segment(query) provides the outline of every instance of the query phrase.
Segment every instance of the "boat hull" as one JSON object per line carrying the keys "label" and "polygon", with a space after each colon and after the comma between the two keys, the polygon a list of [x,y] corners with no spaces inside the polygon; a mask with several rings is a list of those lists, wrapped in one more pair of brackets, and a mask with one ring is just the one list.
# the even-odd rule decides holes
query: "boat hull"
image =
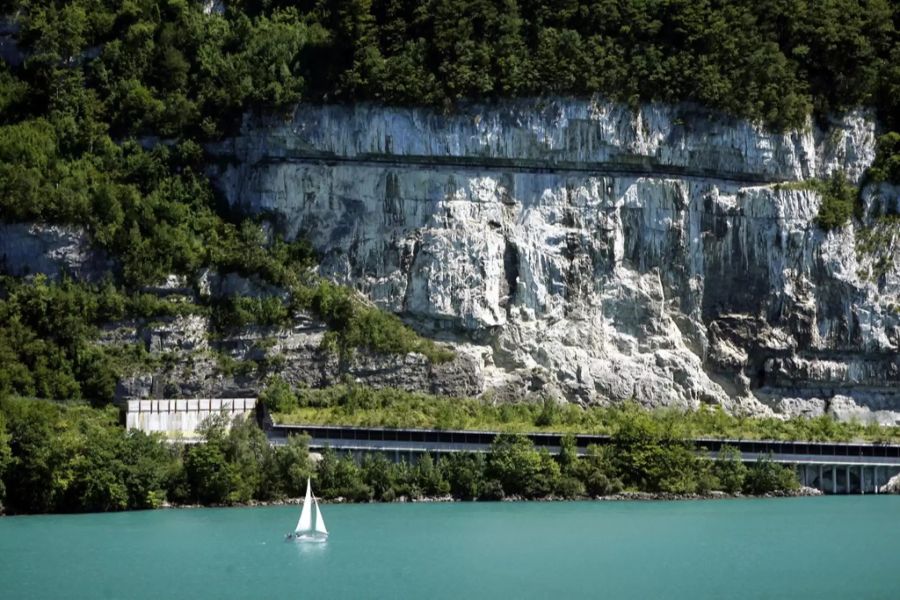
{"label": "boat hull", "polygon": [[322,543],[326,542],[328,538],[327,534],[313,533],[306,533],[298,534],[288,534],[287,539],[288,541],[292,541],[300,543]]}

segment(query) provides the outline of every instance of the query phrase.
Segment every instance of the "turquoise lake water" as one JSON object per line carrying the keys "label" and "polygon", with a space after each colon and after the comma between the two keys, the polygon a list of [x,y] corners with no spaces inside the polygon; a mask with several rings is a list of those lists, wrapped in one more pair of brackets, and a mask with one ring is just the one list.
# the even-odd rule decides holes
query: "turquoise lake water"
{"label": "turquoise lake water", "polygon": [[900,497],[851,497],[665,502],[485,503],[356,505],[329,505],[322,507],[332,536],[326,545],[308,546],[283,541],[283,536],[296,522],[298,507],[169,510],[108,514],[0,518],[0,599],[85,598],[183,599],[244,598],[665,598],[669,599],[732,598],[900,598]]}

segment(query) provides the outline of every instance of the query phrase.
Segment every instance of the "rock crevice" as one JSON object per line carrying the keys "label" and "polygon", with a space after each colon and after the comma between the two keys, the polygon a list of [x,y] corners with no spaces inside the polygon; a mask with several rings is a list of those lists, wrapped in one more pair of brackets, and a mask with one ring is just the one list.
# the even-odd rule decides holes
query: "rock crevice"
{"label": "rock crevice", "polygon": [[[898,259],[873,283],[860,275],[888,249],[876,249],[871,257],[855,253],[856,225],[826,234],[814,225],[821,198],[816,191],[776,183],[825,176],[838,169],[857,181],[874,157],[875,122],[861,111],[833,120],[829,128],[773,133],[747,122],[707,114],[689,106],[646,105],[635,111],[606,101],[528,100],[466,106],[449,115],[425,109],[373,106],[299,106],[289,124],[247,118],[243,134],[211,149],[224,159],[213,176],[231,205],[251,214],[274,215],[287,236],[307,236],[322,256],[321,273],[357,288],[384,308],[398,312],[422,330],[478,348],[488,387],[529,387],[537,368],[548,390],[578,402],[611,402],[633,397],[648,406],[694,407],[706,402],[753,414],[791,414],[830,410],[837,396],[849,398],[854,411],[888,422],[900,414],[896,355],[900,328]],[[897,205],[896,189],[866,190],[866,205]]]}

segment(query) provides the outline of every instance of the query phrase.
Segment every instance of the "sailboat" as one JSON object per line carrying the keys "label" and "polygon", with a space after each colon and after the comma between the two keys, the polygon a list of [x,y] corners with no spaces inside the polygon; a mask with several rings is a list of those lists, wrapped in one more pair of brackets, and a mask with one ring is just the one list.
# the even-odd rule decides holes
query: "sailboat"
{"label": "sailboat", "polygon": [[287,535],[287,539],[292,539],[303,542],[323,542],[327,540],[328,533],[321,510],[320,509],[317,500],[311,491],[310,481],[308,478],[305,497],[300,516],[294,532]]}

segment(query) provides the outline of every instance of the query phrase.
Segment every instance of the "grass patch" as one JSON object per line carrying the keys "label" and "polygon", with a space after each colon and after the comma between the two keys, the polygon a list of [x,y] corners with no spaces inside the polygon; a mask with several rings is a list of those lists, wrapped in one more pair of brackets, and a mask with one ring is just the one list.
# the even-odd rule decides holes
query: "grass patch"
{"label": "grass patch", "polygon": [[834,171],[828,180],[810,179],[777,184],[773,187],[777,191],[787,190],[810,191],[818,193],[822,199],[815,222],[822,230],[829,231],[843,227],[853,217],[857,207],[858,189],[850,183],[845,174],[840,171]]}
{"label": "grass patch", "polygon": [[455,353],[429,339],[421,337],[394,315],[367,304],[352,289],[319,279],[315,284],[295,288],[292,293],[292,303],[296,309],[309,311],[325,322],[330,330],[323,340],[323,347],[348,358],[356,348],[362,348],[379,353],[394,354],[420,353],[435,363],[450,361],[455,357]]}
{"label": "grass patch", "polygon": [[[541,431],[611,434],[620,428],[624,419],[631,418],[635,404],[630,401],[615,407],[597,407],[585,408],[572,404],[559,405],[553,402],[501,404],[479,399],[439,397],[389,388],[378,390],[363,386],[343,384],[323,389],[289,389],[283,382],[275,381],[261,395],[261,400],[273,410],[275,422],[290,424],[318,424],[379,427],[488,430],[511,433]],[[729,415],[719,408],[704,407],[696,411],[662,409],[649,412],[650,418],[676,438],[771,439],[779,440],[900,442],[900,428],[838,422],[828,416],[788,419],[740,417]]]}

